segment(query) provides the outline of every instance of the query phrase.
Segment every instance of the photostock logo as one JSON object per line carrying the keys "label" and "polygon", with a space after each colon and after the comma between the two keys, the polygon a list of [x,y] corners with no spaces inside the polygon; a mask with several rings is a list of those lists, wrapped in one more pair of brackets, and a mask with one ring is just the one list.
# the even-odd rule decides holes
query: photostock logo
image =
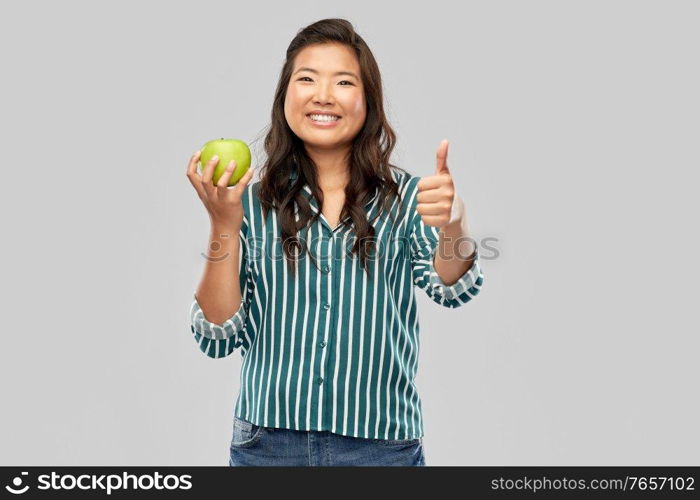
{"label": "photostock logo", "polygon": [[[190,490],[192,486],[192,475],[179,475],[170,474],[164,475],[157,471],[152,474],[132,474],[125,472],[118,474],[79,474],[81,475],[51,473],[38,475],[36,489],[40,491],[49,490],[82,490],[105,491],[108,496],[117,490],[135,491],[140,490]],[[18,476],[12,479],[12,485],[5,485],[6,490],[11,493],[17,495],[27,492],[30,487],[28,483],[23,486],[23,477]],[[21,476],[28,476],[28,472],[21,472]]]}
{"label": "photostock logo", "polygon": [[[481,261],[496,260],[500,255],[500,250],[488,243],[500,241],[494,237],[487,237],[477,240],[470,236],[456,238],[444,235],[440,236],[436,229],[430,236],[415,235],[415,237],[399,236],[383,239],[376,236],[369,236],[358,239],[349,233],[342,238],[341,252],[335,252],[333,243],[329,244],[332,252],[323,251],[323,244],[329,242],[328,236],[314,236],[307,238],[288,239],[283,242],[281,236],[274,236],[271,242],[260,236],[247,238],[241,237],[241,241],[245,241],[247,260],[258,263],[262,261],[278,262],[287,260],[288,253],[297,263],[308,257],[315,261],[326,258],[336,259],[356,258],[352,251],[355,246],[367,248],[367,259],[382,262],[406,258],[410,255],[434,251],[445,260],[453,258],[465,259],[478,249]],[[215,263],[226,260],[231,254],[227,251],[221,255],[217,255],[224,247],[224,241],[236,235],[222,233],[210,241],[208,247],[209,253],[199,252],[207,261]],[[438,246],[440,241],[445,241],[445,248]]]}
{"label": "photostock logo", "polygon": [[[15,494],[23,494],[29,489],[29,485],[26,485],[20,489],[14,489],[16,488],[20,488],[23,482],[22,477],[18,476],[12,479],[12,484],[15,488],[11,486],[7,485],[5,487],[8,492]],[[21,472],[21,476],[27,476],[29,472]]]}
{"label": "photostock logo", "polygon": [[[225,260],[229,255],[228,251],[226,254],[219,256],[215,257],[202,253],[201,254],[204,258],[212,262],[219,262]],[[215,240],[210,243],[209,248],[211,252],[215,253],[220,250],[222,245],[219,241]],[[228,234],[219,234],[220,238],[225,239],[229,238],[231,236]]]}

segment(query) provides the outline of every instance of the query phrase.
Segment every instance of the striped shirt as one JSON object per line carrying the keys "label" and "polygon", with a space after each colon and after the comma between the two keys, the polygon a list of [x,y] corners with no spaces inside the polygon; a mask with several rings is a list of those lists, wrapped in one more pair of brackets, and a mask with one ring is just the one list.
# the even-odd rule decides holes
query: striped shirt
{"label": "striped shirt", "polygon": [[[420,343],[414,284],[442,307],[455,308],[467,303],[480,291],[483,280],[478,250],[471,268],[452,285],[445,285],[433,267],[433,256],[438,247],[439,229],[425,224],[416,209],[417,183],[421,178],[392,168],[403,203],[395,199],[391,210],[396,220],[384,214],[374,220],[376,251],[368,259],[369,279],[357,256],[350,253],[354,243],[352,225],[331,227],[323,214],[296,235],[306,243],[313,259],[302,253],[296,257],[296,276],[289,272],[282,249],[276,210],[270,210],[266,222],[256,193],[260,182],[250,183],[242,196],[244,215],[240,233],[240,281],[242,302],[238,311],[221,326],[206,320],[195,296],[190,311],[191,331],[202,352],[213,359],[227,356],[239,347],[242,358],[240,391],[235,406],[235,415],[260,426],[301,430],[327,431],[353,437],[381,439],[412,439],[424,436],[421,403],[415,381]],[[381,204],[376,191],[364,208],[371,222]],[[303,189],[315,215],[320,209],[307,184]]]}

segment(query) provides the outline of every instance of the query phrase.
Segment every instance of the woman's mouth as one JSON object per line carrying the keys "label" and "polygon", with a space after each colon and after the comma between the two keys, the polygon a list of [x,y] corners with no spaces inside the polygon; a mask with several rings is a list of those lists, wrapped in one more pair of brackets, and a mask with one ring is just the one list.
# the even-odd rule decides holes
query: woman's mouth
{"label": "woman's mouth", "polygon": [[337,125],[338,122],[342,119],[341,117],[326,115],[316,115],[312,114],[310,115],[306,115],[307,120],[314,126],[321,128],[331,128]]}

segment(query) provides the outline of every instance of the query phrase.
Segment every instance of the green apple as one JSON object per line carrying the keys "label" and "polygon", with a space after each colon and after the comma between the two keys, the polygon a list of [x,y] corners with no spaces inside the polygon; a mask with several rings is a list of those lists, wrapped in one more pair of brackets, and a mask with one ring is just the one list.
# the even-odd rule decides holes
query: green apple
{"label": "green apple", "polygon": [[200,169],[203,172],[206,165],[214,155],[218,156],[218,162],[214,168],[213,179],[213,183],[216,184],[225,171],[231,160],[235,160],[236,166],[234,171],[229,179],[228,186],[232,186],[236,184],[249,168],[251,163],[251,153],[249,147],[244,141],[236,139],[226,139],[222,138],[208,141],[201,150],[200,159]]}

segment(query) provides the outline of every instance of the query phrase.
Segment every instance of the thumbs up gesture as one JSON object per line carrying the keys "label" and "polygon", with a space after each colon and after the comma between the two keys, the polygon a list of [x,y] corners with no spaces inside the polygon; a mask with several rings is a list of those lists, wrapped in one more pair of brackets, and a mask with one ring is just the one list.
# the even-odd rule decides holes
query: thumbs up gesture
{"label": "thumbs up gesture", "polygon": [[437,151],[437,163],[435,174],[421,178],[417,185],[418,192],[416,209],[423,221],[427,225],[443,228],[457,221],[461,221],[465,212],[464,203],[458,195],[451,174],[447,165],[448,140],[444,139],[440,144]]}

